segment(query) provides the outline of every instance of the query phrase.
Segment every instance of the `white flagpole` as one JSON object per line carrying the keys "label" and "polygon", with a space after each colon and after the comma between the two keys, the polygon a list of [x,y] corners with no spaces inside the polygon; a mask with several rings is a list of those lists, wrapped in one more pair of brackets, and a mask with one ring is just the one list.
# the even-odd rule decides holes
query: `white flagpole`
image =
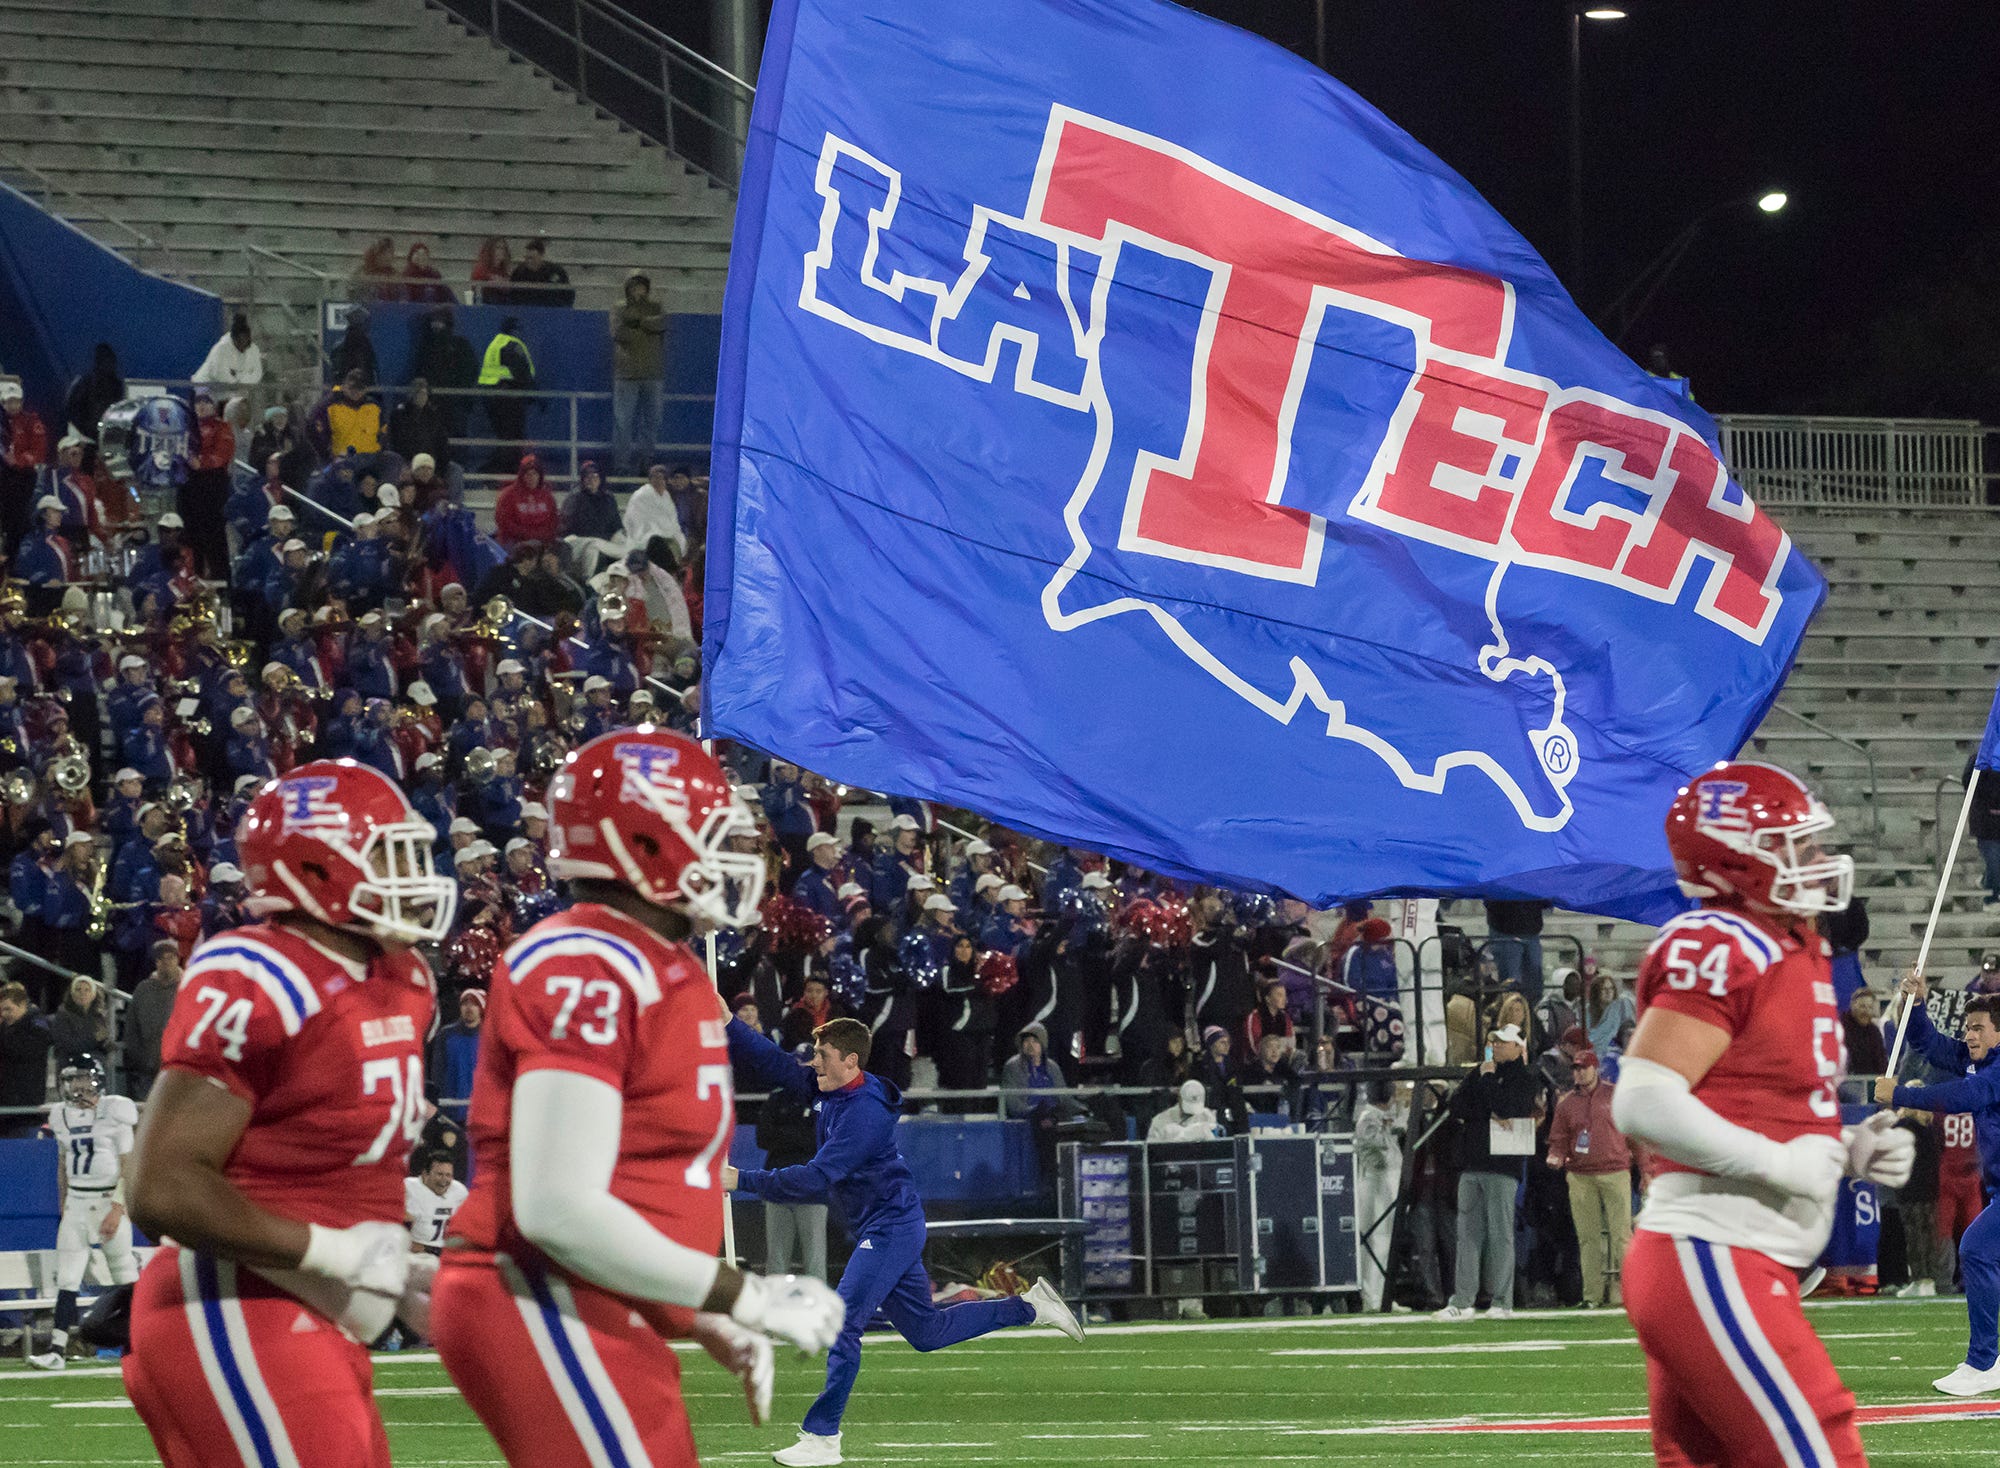
{"label": "white flagpole", "polygon": [[[723,1245],[725,1262],[732,1266],[737,1265],[737,1253],[733,1212],[733,1195],[725,1189],[723,1196]],[[711,979],[719,984],[716,937],[715,929],[711,927],[705,935],[706,956]]]}
{"label": "white flagpole", "polygon": [[[1939,876],[1938,886],[1920,944],[1915,969],[1920,975],[1925,972],[1929,951],[1940,915],[1983,771],[1975,766],[1965,792],[1950,845]],[[1906,995],[1886,1068],[1888,1075],[1896,1073],[1906,1036],[1914,995]]]}

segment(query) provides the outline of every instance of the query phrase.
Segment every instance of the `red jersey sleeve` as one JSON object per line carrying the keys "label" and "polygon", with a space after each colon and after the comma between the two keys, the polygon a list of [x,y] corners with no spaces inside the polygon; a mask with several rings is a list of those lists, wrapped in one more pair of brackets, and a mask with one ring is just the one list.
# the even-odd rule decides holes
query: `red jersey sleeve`
{"label": "red jersey sleeve", "polygon": [[1658,1006],[1706,1022],[1734,1036],[1748,1020],[1757,979],[1782,953],[1775,941],[1736,915],[1696,912],[1675,920],[1663,928],[1643,961],[1636,986],[1640,1010]]}
{"label": "red jersey sleeve", "polygon": [[515,1058],[517,1074],[542,1069],[569,1070],[592,1076],[622,1090],[633,1056],[639,1009],[630,982],[619,966],[583,950],[534,953],[521,965],[505,964],[494,987],[501,1038]]}
{"label": "red jersey sleeve", "polygon": [[187,1070],[214,1080],[253,1105],[278,1082],[283,1050],[291,1032],[281,1000],[249,973],[209,963],[191,969],[179,989],[161,1045],[162,1066]]}

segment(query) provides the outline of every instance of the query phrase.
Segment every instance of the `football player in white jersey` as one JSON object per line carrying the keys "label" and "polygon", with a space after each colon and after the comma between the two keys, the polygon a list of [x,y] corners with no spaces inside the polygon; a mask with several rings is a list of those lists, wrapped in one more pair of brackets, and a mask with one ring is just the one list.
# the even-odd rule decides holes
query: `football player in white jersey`
{"label": "football player in white jersey", "polygon": [[112,1282],[123,1285],[137,1280],[139,1271],[132,1244],[132,1229],[124,1204],[124,1182],[138,1121],[137,1107],[129,1098],[105,1094],[102,1069],[94,1059],[82,1058],[65,1065],[59,1076],[59,1101],[51,1107],[48,1125],[60,1148],[59,1188],[62,1201],[57,1250],[57,1299],[50,1351],[29,1358],[29,1365],[42,1370],[62,1370],[71,1333],[79,1318],[78,1297],[93,1247],[102,1247]]}
{"label": "football player in white jersey", "polygon": [[406,1220],[411,1234],[413,1251],[440,1256],[448,1222],[468,1195],[468,1187],[454,1179],[455,1164],[448,1155],[440,1152],[424,1157],[421,1171],[405,1180],[405,1200]]}

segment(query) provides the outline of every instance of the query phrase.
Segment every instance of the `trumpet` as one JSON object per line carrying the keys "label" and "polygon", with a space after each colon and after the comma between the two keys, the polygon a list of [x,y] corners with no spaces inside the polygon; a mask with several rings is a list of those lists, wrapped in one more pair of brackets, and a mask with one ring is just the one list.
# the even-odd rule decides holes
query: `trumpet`
{"label": "trumpet", "polygon": [[193,781],[183,779],[172,782],[162,796],[161,803],[170,814],[177,818],[184,816],[199,802],[199,792]]}
{"label": "trumpet", "polygon": [[472,750],[467,756],[465,762],[465,773],[475,783],[483,785],[495,777],[496,759],[491,750],[482,747]]}
{"label": "trumpet", "polygon": [[52,761],[48,767],[48,776],[54,787],[64,795],[74,796],[86,790],[90,781],[90,767],[87,760],[79,756],[66,756]]}

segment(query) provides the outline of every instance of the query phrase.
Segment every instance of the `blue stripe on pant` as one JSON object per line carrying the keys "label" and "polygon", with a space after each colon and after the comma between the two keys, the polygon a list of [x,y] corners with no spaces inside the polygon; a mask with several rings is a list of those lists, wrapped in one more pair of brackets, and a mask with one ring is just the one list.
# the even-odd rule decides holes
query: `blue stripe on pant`
{"label": "blue stripe on pant", "polygon": [[1959,1244],[1959,1260],[1965,1290],[1970,1332],[1965,1362],[1977,1370],[1990,1370],[2000,1358],[2000,1201],[1987,1206],[1966,1229]]}
{"label": "blue stripe on pant", "polygon": [[931,1285],[922,1261],[925,1232],[921,1227],[866,1237],[853,1251],[837,1287],[847,1310],[842,1334],[829,1353],[826,1386],[804,1418],[804,1432],[829,1436],[838,1432],[860,1366],[862,1334],[879,1308],[898,1332],[918,1351],[933,1351],[1010,1326],[1028,1324],[1034,1317],[1033,1306],[1018,1298],[966,1303],[940,1310],[933,1302]]}

